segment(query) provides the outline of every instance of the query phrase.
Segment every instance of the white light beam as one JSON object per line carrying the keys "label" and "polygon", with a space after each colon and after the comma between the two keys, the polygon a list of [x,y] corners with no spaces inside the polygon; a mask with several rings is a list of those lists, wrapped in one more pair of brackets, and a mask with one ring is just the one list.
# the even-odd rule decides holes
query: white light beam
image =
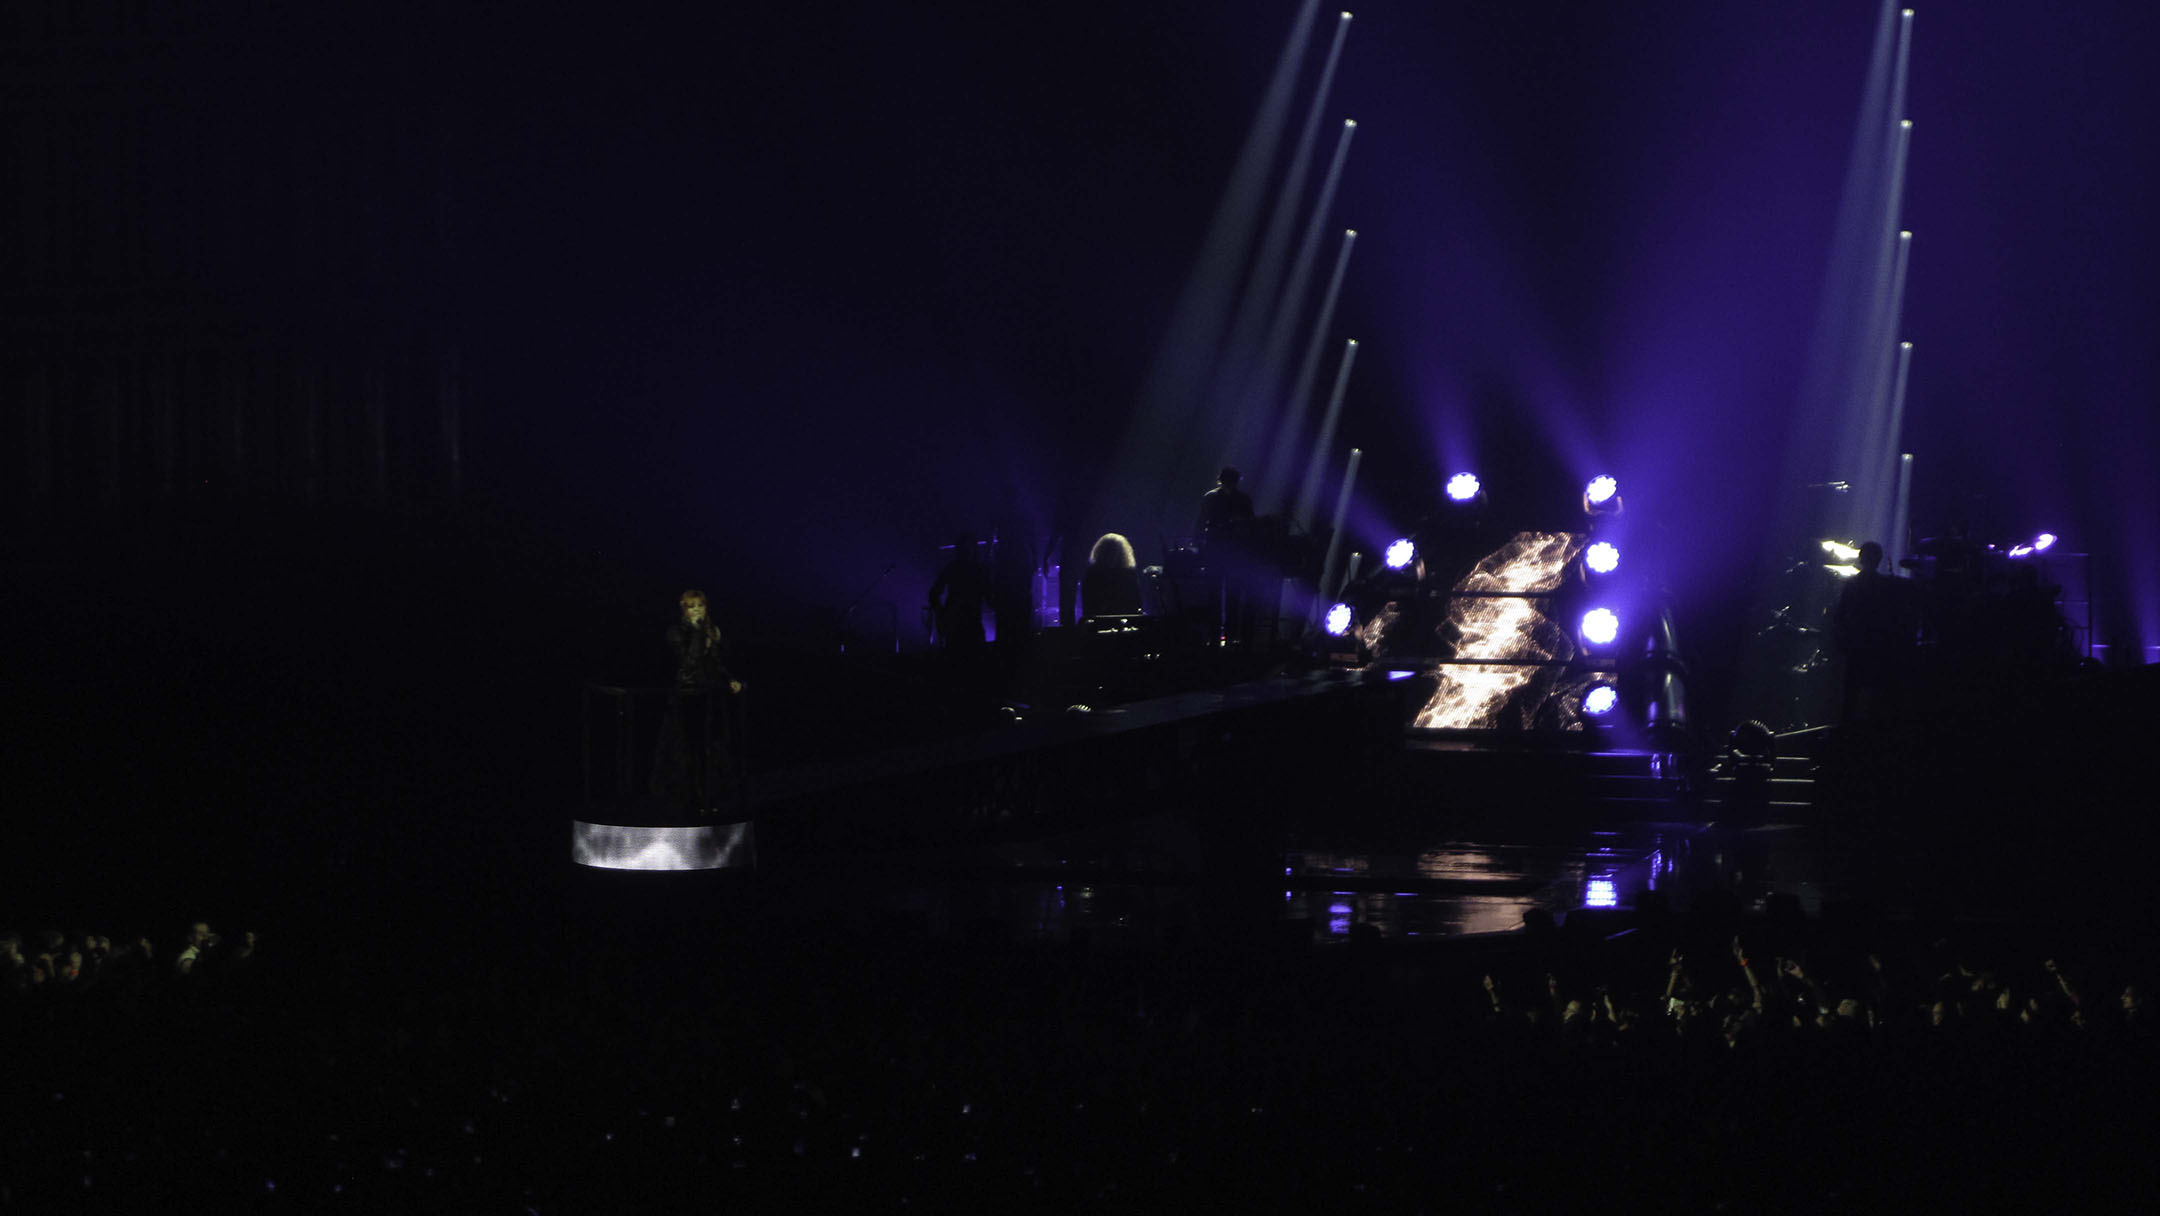
{"label": "white light beam", "polygon": [[1292,495],[1286,483],[1297,455],[1304,426],[1311,409],[1313,391],[1333,315],[1357,235],[1356,230],[1345,230],[1337,261],[1313,327],[1305,355],[1287,400],[1290,413],[1270,444],[1271,452],[1263,485],[1276,501],[1280,510],[1291,506]]}
{"label": "white light beam", "polygon": [[1336,429],[1345,395],[1346,387],[1358,350],[1357,339],[1349,339],[1345,342],[1344,353],[1300,491],[1291,518],[1311,523],[1317,506],[1324,466]]}

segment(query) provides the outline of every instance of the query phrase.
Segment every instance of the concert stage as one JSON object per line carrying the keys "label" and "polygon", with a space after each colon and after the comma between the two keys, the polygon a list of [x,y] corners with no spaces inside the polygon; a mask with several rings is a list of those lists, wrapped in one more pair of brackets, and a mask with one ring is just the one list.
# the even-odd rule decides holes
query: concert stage
{"label": "concert stage", "polygon": [[[770,857],[962,844],[1060,832],[1097,822],[1169,812],[1210,817],[1231,803],[1277,807],[1297,790],[1317,793],[1344,773],[1361,771],[1399,743],[1406,710],[1401,682],[1380,671],[1327,670],[1309,675],[1278,677],[1113,706],[1013,713],[996,726],[921,743],[784,768],[741,780],[706,825],[646,798],[592,796],[576,830],[580,841],[608,842],[577,857],[582,864],[606,866],[609,858],[648,857],[671,861],[655,868],[700,868],[742,863],[747,851],[722,847],[723,823],[752,824],[758,851]],[[644,747],[637,713],[625,713],[616,724],[629,738],[602,749],[615,756],[639,757]],[[642,789],[634,763],[617,790]]]}
{"label": "concert stage", "polygon": [[575,826],[575,861],[598,869],[761,870],[771,884],[806,878],[900,908],[934,906],[942,923],[989,915],[1020,935],[1130,930],[1136,923],[1231,914],[1247,925],[1271,919],[1342,937],[1352,921],[1415,937],[1510,929],[1526,910],[1631,905],[1642,890],[1673,889],[1702,834],[1686,806],[1688,790],[1680,758],[1625,745],[1610,731],[1442,731],[1412,725],[1434,690],[1432,674],[1373,666],[1279,676],[1096,709],[1018,714],[991,728],[753,775],[716,816],[697,823],[594,805]]}
{"label": "concert stage", "polygon": [[2025,807],[2053,804],[2071,771],[2124,775],[2152,681],[2097,673],[2046,698],[2062,712],[2048,725],[1944,719],[1917,735],[1815,731],[1765,739],[1751,756],[1727,751],[1691,759],[1592,731],[1432,731],[1409,726],[1430,686],[1377,666],[1276,677],[1087,711],[1042,712],[930,741],[754,773],[720,815],[702,822],[632,817],[597,802],[579,816],[580,861],[588,867],[702,869],[767,899],[828,905],[820,914],[860,916],[867,931],[898,917],[1033,936],[1134,934],[1204,924],[1207,932],[1275,931],[1350,942],[1364,925],[1390,940],[1510,931],[1527,914],[1690,906],[1703,892],[1750,909],[1788,898],[1810,915],[1852,905],[1983,914],[2014,890],[2020,900],[2117,901],[2133,889],[2079,877],[2120,870],[2096,844],[2130,828],[2089,814],[2049,824],[2063,848],[2002,850],[1991,844]]}

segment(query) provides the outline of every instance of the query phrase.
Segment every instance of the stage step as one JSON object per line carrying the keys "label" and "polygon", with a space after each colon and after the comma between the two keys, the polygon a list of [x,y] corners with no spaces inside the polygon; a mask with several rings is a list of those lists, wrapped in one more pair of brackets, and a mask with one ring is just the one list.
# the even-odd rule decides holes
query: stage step
{"label": "stage step", "polygon": [[1766,777],[1760,771],[1740,772],[1726,759],[1709,773],[1699,805],[1705,814],[1720,815],[1743,811],[1750,816],[1777,815],[1811,823],[1817,816],[1819,787],[1811,757],[1776,757]]}

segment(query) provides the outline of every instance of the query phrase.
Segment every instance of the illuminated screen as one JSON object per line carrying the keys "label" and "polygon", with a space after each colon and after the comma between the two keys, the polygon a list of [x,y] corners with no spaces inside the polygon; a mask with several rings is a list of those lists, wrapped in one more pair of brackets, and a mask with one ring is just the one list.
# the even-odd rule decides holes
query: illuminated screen
{"label": "illuminated screen", "polygon": [[1526,595],[1555,592],[1566,582],[1569,566],[1581,550],[1583,535],[1564,532],[1521,532],[1479,562],[1455,586],[1455,591]]}
{"label": "illuminated screen", "polygon": [[1434,682],[1433,692],[1411,724],[1417,728],[1462,730],[1583,731],[1582,695],[1606,676],[1548,664],[1464,663],[1441,662],[1426,677]]}
{"label": "illuminated screen", "polygon": [[1564,663],[1576,657],[1573,639],[1547,616],[1548,595],[1562,586],[1585,538],[1566,532],[1522,532],[1485,557],[1455,584],[1453,597],[1440,636],[1450,645],[1449,659],[1485,662],[1443,662],[1436,668],[1434,693],[1412,722],[1415,727],[1430,729],[1582,729],[1576,706],[1590,677],[1539,664]]}
{"label": "illuminated screen", "polygon": [[753,824],[747,823],[677,826],[617,825],[573,822],[572,859],[576,864],[605,869],[656,871],[677,871],[713,869],[753,865]]}

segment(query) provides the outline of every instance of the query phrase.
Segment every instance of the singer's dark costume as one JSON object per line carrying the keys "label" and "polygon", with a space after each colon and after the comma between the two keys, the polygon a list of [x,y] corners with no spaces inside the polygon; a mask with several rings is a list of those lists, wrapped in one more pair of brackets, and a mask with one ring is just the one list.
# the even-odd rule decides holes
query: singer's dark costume
{"label": "singer's dark costume", "polygon": [[675,684],[678,689],[710,689],[726,685],[733,677],[724,664],[721,645],[717,639],[709,636],[705,628],[678,621],[667,629],[668,646],[675,658]]}
{"label": "singer's dark costume", "polygon": [[723,786],[733,777],[728,739],[729,684],[734,678],[724,664],[721,643],[702,627],[679,621],[669,627],[666,636],[674,662],[674,687],[656,744],[652,778],[652,791],[687,811],[713,810]]}

